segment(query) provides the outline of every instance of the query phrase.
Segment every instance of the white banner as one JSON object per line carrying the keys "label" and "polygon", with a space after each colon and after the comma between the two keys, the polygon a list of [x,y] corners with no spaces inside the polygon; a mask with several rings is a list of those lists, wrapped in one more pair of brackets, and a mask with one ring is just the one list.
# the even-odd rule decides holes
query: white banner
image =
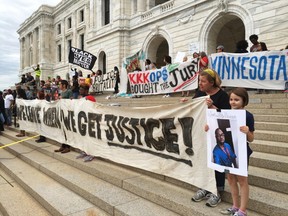
{"label": "white banner", "polygon": [[115,85],[116,81],[116,72],[112,70],[113,71],[108,72],[105,74],[94,76],[92,78],[92,85],[90,89],[91,92],[101,92],[109,90],[111,91],[114,90]]}
{"label": "white banner", "polygon": [[288,50],[284,50],[282,51],[273,51],[257,52],[236,54],[232,53],[219,53],[211,55],[210,64],[213,69],[219,74],[222,81],[222,86],[238,87],[242,87],[260,89],[264,89],[285,90],[285,84],[287,81]]}
{"label": "white banner", "polygon": [[224,110],[218,111],[214,109],[207,109],[207,122],[209,129],[207,135],[207,162],[209,167],[220,172],[227,172],[238,175],[246,176],[248,175],[247,166],[247,139],[246,134],[240,131],[240,126],[246,125],[246,110]]}
{"label": "white banner", "polygon": [[131,93],[138,95],[161,94],[177,92],[192,90],[198,88],[198,63],[196,59],[194,59],[190,62],[178,63],[172,64],[165,66],[160,69],[151,70],[145,71],[139,71],[128,73],[128,77],[130,85]]}
{"label": "white banner", "polygon": [[204,97],[192,100],[192,102],[150,107],[114,107],[88,101],[84,99],[73,100],[67,99],[63,99],[59,101],[50,103],[43,100],[17,100],[18,114],[20,128],[29,131],[33,131],[57,141],[61,143],[65,143],[82,150],[89,154],[108,159],[123,164],[135,167],[171,177],[210,191],[216,194],[216,184],[213,170],[207,168],[206,154],[207,154],[204,126],[206,123],[206,111],[207,107]]}

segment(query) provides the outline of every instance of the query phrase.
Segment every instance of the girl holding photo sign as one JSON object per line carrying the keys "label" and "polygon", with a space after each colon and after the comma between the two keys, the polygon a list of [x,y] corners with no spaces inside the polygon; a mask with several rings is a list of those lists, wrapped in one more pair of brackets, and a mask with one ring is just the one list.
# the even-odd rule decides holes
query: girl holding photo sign
{"label": "girl holding photo sign", "polygon": [[[246,211],[248,203],[249,197],[249,192],[248,177],[242,176],[228,173],[228,180],[230,188],[233,201],[233,206],[220,212],[226,215],[241,216],[245,216],[247,215]],[[246,89],[242,88],[237,88],[232,90],[229,96],[230,97],[229,102],[232,109],[244,109],[244,107],[248,105],[249,99]],[[246,125],[240,127],[240,131],[247,135],[247,164],[249,164],[249,158],[252,153],[252,151],[249,146],[248,142],[252,142],[254,139],[254,117],[250,112],[246,111]],[[241,191],[240,197],[241,197],[240,201],[241,201],[239,206],[239,196],[238,198],[239,193],[238,182],[240,186],[240,193]]]}

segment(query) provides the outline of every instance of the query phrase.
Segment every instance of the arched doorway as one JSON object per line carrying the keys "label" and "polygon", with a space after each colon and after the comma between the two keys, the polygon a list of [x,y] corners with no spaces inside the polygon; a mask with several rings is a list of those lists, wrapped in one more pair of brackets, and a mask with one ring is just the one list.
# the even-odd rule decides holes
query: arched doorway
{"label": "arched doorway", "polygon": [[217,45],[222,45],[225,47],[224,51],[227,52],[235,52],[236,48],[236,43],[241,40],[245,40],[245,27],[243,21],[238,17],[232,14],[224,14],[219,17],[213,24],[208,32],[207,49],[208,54],[215,53]]}
{"label": "arched doorway", "polygon": [[157,67],[158,68],[159,68],[165,65],[163,61],[165,55],[169,55],[169,46],[167,41],[163,36],[159,35],[158,35],[152,39],[148,46],[147,51],[147,58],[151,60],[151,62],[155,62]]}
{"label": "arched doorway", "polygon": [[103,51],[102,50],[99,54],[98,58],[97,62],[98,60],[98,69],[100,69],[104,75],[105,73],[106,75],[107,70],[106,72],[106,64],[107,66],[106,59],[106,53]]}

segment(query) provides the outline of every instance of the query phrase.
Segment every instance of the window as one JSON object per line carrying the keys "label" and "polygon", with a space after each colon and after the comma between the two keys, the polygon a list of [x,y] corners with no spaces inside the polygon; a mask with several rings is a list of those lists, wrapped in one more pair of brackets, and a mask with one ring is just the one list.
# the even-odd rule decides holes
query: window
{"label": "window", "polygon": [[80,9],[79,16],[79,21],[80,23],[84,21],[84,9],[82,9],[81,11]]}
{"label": "window", "polygon": [[62,58],[61,60],[62,56],[61,53],[62,55],[61,50],[61,46],[60,43],[57,47],[58,61],[59,62],[61,62]]}
{"label": "window", "polygon": [[72,27],[72,18],[70,16],[67,20],[67,25],[68,29],[71,29]]}
{"label": "window", "polygon": [[155,6],[162,4],[169,1],[170,0],[155,0]]}
{"label": "window", "polygon": [[69,54],[71,46],[72,46],[72,41],[73,40],[69,39],[67,41],[67,46],[68,54]]}
{"label": "window", "polygon": [[102,74],[106,74],[107,70],[106,65],[106,53],[103,51],[101,51],[99,55],[99,57],[97,61],[98,61],[98,67],[102,72]]}
{"label": "window", "polygon": [[57,31],[58,35],[61,34],[61,24],[58,24],[57,27]]}
{"label": "window", "polygon": [[80,49],[83,50],[84,50],[84,34],[81,34],[80,37]]}
{"label": "window", "polygon": [[106,25],[110,23],[110,0],[104,0],[104,25]]}

